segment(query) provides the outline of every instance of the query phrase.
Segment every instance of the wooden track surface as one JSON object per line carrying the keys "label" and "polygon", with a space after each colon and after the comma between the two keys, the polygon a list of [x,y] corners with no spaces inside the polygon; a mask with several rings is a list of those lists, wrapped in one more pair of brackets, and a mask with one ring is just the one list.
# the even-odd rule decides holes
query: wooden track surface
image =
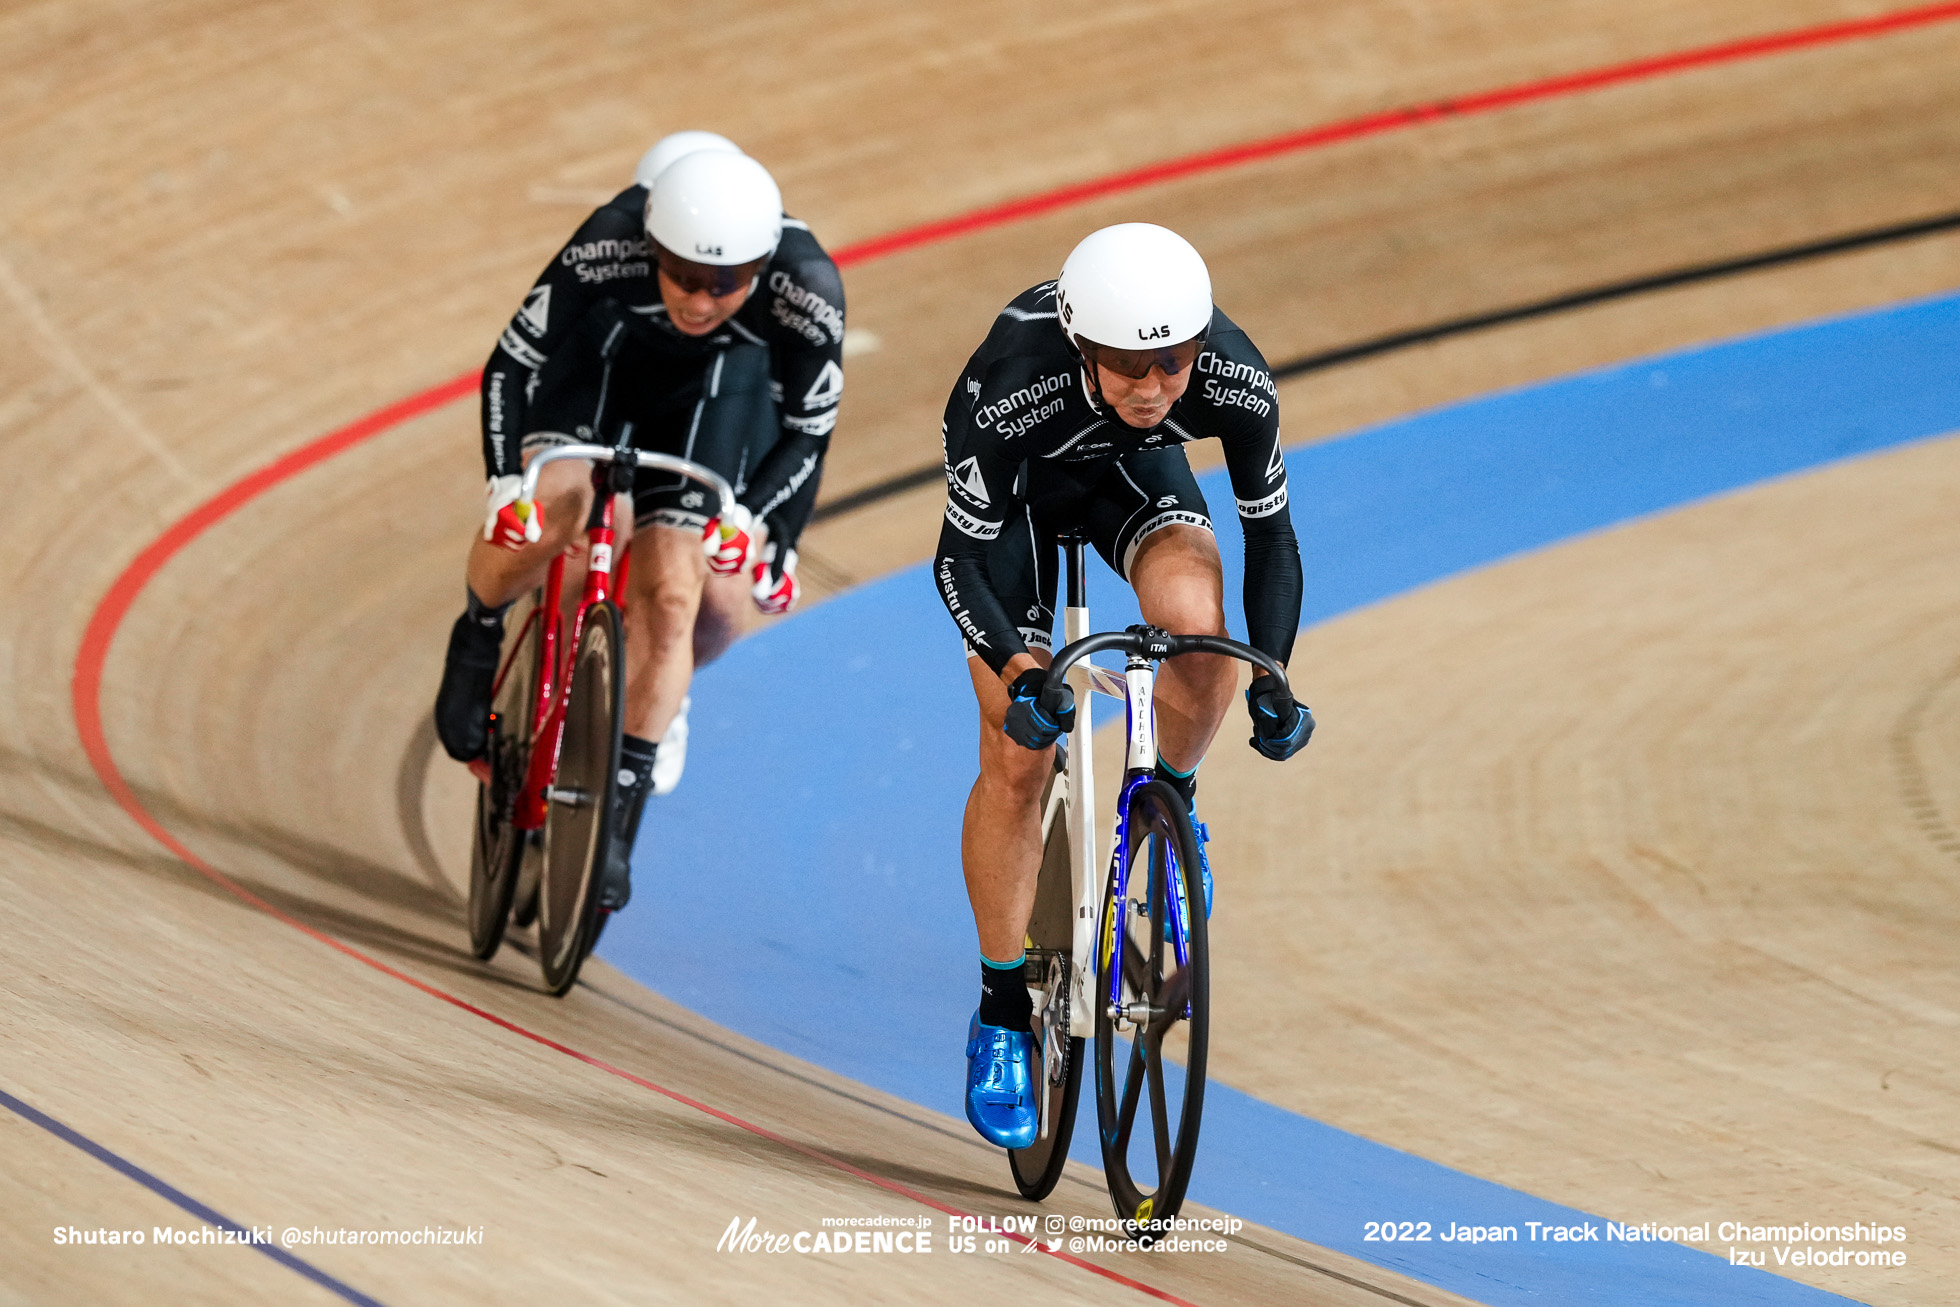
{"label": "wooden track surface", "polygon": [[[1241,748],[1215,750],[1204,787],[1220,863],[1246,874],[1220,893],[1213,1068],[1221,1078],[1269,1100],[1480,1175],[1627,1222],[1901,1223],[1912,1236],[1907,1270],[1794,1274],[1865,1302],[1953,1303],[1960,1264],[1954,1032],[1960,1008],[1951,944],[1960,921],[1960,843],[1953,826],[1960,699],[1960,612],[1952,598],[1960,536],[1960,436],[1730,495],[1480,571],[1311,630],[1297,650],[1325,724],[1303,764],[1271,769]],[[1304,1002],[1259,1002],[1275,974],[1294,978]]]}
{"label": "wooden track surface", "polygon": [[[1381,5],[1136,4],[1104,12],[844,4],[787,16],[778,6],[284,6],[185,2],[16,4],[0,17],[0,311],[0,445],[16,486],[0,524],[0,776],[3,1087],[244,1222],[483,1224],[483,1254],[324,1252],[315,1261],[385,1301],[571,1294],[596,1301],[973,1296],[1019,1287],[1110,1302],[1135,1294],[1063,1265],[892,1259],[865,1273],[717,1262],[712,1243],[737,1212],[777,1226],[913,1206],[783,1148],[516,1040],[340,956],[221,894],[159,850],[105,797],[77,744],[67,688],[84,622],[129,557],[217,488],[319,433],[479,363],[539,265],[654,136],[682,125],[722,129],[775,169],[792,206],[832,246],[1116,169],[1367,111],[1874,9],[1829,3]],[[1704,687],[1709,723],[1767,749],[1787,701],[1866,648],[1896,661],[1896,677],[1801,725],[1833,748],[1697,756],[1698,777],[1772,765],[1785,794],[1845,793],[1803,817],[1844,863],[1898,867],[1886,890],[1925,909],[1884,935],[1884,975],[1853,962],[1883,912],[1834,916],[1830,876],[1794,877],[1787,921],[1738,925],[1748,872],[1684,904],[1683,871],[1796,836],[1780,806],[1711,832],[1682,808],[1642,814],[1656,859],[1594,869],[1570,794],[1481,786],[1436,736],[1422,758],[1461,789],[1414,827],[1356,798],[1415,783],[1392,714],[1378,732],[1333,726],[1308,774],[1356,882],[1310,890],[1349,921],[1337,978],[1324,958],[1287,962],[1359,999],[1327,1017],[1311,1076],[1250,1055],[1257,1029],[1221,1031],[1221,1075],[1252,1092],[1570,1203],[1642,1218],[1661,1193],[1711,1203],[1769,1191],[1921,1194],[1926,1227],[1951,1235],[1950,1060],[1940,1056],[1940,865],[1859,754],[1924,697],[1920,720],[1951,722],[1934,583],[1834,518],[1871,572],[1787,568],[1755,614],[1756,681]],[[851,270],[850,319],[884,346],[853,358],[829,494],[932,460],[944,389],[994,310],[1102,221],[1147,217],[1181,228],[1210,256],[1221,301],[1274,359],[1609,280],[1959,208],[1960,27],[1946,26],[1608,90],[1190,180]],[[725,1036],[611,975],[561,1004],[536,997],[520,957],[485,972],[465,960],[455,894],[466,786],[453,768],[425,772],[424,719],[478,498],[473,405],[454,405],[267,495],[193,545],[144,592],[108,663],[102,704],[110,746],[144,801],[202,856],[299,918],[487,1007],[854,1164],[969,1210],[1008,1211],[1000,1168],[964,1131]],[[1788,486],[1437,589],[1315,633],[1304,649],[1354,722],[1425,693],[1476,704],[1498,673],[1530,679],[1530,716],[1448,720],[1489,768],[1519,750],[1562,749],[1620,788],[1683,786],[1682,759],[1592,702],[1599,668],[1611,667],[1622,707],[1666,700],[1683,665],[1715,678],[1696,621],[1745,570],[1600,626],[1584,578],[1789,529]],[[1942,238],[1655,296],[1422,348],[1286,387],[1293,439],[1642,351],[1960,285],[1960,239]],[[0,1288],[23,1301],[221,1301],[312,1292],[264,1258],[54,1249],[47,1227],[169,1221],[162,1201],[8,1114],[0,1119]],[[1539,876],[1581,859],[1580,920],[1644,895],[1659,925],[1622,943],[1614,1008],[1586,1068],[1546,1068],[1520,1021],[1584,1021],[1577,949],[1511,953],[1459,935],[1462,890],[1501,880],[1527,834]],[[1832,985],[1882,1009],[1909,1072],[1869,1105],[1862,1052],[1833,1062],[1793,1029],[1764,1067],[1717,1056],[1797,983]],[[1271,1250],[1151,1268],[1152,1281],[1198,1301],[1385,1301],[1313,1269],[1331,1256],[1262,1234]],[[811,578],[836,587],[925,555],[938,528],[930,489],[813,530]],[[1492,1002],[1449,1001],[1476,1067],[1409,1034],[1444,1015],[1405,964],[1409,938],[1427,939]],[[1772,1117],[1684,1136],[1695,1100],[1774,1080]],[[1269,867],[1228,888],[1220,923],[1249,939],[1246,966],[1284,945],[1246,930],[1252,903],[1294,903]],[[1946,485],[1931,449],[1850,476],[1866,496]],[[1805,621],[1855,579],[1861,616],[1900,637],[1863,647]],[[1707,1054],[1697,1076],[1646,1055],[1652,1005]],[[1654,985],[1642,956],[1736,984],[1742,1009],[1701,1004],[1686,980]],[[1557,926],[1493,895],[1475,918],[1530,939]],[[1856,1290],[1874,1301],[1934,1303],[1945,1290],[1921,1279]],[[1448,633],[1487,644],[1489,661],[1419,659]],[[1940,777],[1957,761],[1930,726],[1921,765]],[[1542,1007],[1498,1001],[1538,986],[1568,991]],[[1065,1188],[1064,1210],[1101,1211],[1094,1188]],[[1626,1159],[1667,1156],[1658,1182]]]}

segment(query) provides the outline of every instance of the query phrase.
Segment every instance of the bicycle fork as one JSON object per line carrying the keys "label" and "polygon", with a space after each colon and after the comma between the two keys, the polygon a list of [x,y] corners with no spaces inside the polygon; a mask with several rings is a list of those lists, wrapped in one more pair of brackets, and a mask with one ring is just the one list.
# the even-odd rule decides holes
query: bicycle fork
{"label": "bicycle fork", "polygon": [[[1109,928],[1099,955],[1105,962],[1102,998],[1115,1025],[1143,1029],[1161,1014],[1141,1004],[1123,1002],[1121,947],[1126,937],[1130,912],[1134,906],[1148,917],[1147,904],[1134,903],[1128,889],[1132,867],[1125,856],[1135,795],[1154,776],[1157,751],[1154,718],[1154,665],[1148,657],[1136,652],[1129,656],[1123,679],[1123,691],[1127,706],[1127,751],[1124,783],[1117,802],[1115,827],[1107,882],[1110,887]],[[1164,882],[1172,945],[1178,967],[1188,965],[1186,903],[1175,851],[1164,843]]]}
{"label": "bicycle fork", "polygon": [[[1067,788],[1068,836],[1075,881],[1068,1034],[1093,1039],[1096,1010],[1087,999],[1098,992],[1096,977],[1103,972],[1103,1001],[1121,1025],[1137,1024],[1122,1002],[1117,946],[1127,927],[1129,866],[1123,864],[1130,804],[1136,790],[1154,774],[1156,751],[1154,712],[1154,662],[1140,654],[1131,656],[1121,677],[1082,658],[1067,670],[1067,680],[1075,694],[1080,716],[1068,749],[1063,775]],[[1091,701],[1096,692],[1125,701],[1127,708],[1127,740],[1124,779],[1117,805],[1108,873],[1101,876],[1096,837]],[[1064,613],[1064,644],[1072,644],[1090,634],[1083,541],[1066,539],[1067,603]],[[1167,869],[1175,958],[1180,967],[1188,963],[1184,894],[1174,863]],[[1106,934],[1102,934],[1105,885],[1112,891]]]}

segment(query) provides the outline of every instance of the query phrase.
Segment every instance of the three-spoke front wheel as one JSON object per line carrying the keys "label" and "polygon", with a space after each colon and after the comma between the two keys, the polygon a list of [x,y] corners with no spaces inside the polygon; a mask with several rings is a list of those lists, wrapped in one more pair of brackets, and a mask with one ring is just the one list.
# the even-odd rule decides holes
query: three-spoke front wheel
{"label": "three-spoke front wheel", "polygon": [[556,772],[548,798],[538,905],[539,956],[546,988],[555,997],[570,990],[597,935],[600,863],[608,842],[621,751],[624,678],[619,610],[609,601],[588,608],[575,653]]}
{"label": "three-spoke front wheel", "polygon": [[1074,886],[1069,845],[1068,781],[1057,765],[1042,799],[1044,855],[1037,882],[1036,902],[1028,928],[1029,950],[1023,976],[1035,1003],[1034,1032],[1039,1043],[1041,1079],[1034,1087],[1043,1100],[1039,1108],[1042,1128],[1029,1148],[1009,1151],[1010,1168],[1018,1191],[1026,1198],[1038,1202],[1052,1193],[1065,1167],[1073,1132],[1081,1082],[1084,1039],[1069,1036],[1073,935]]}
{"label": "three-spoke front wheel", "polygon": [[[1208,944],[1197,840],[1181,796],[1154,778],[1134,790],[1104,903],[1095,989],[1095,1075],[1098,1118],[1107,1185],[1118,1216],[1124,1219],[1132,1236],[1149,1242],[1162,1222],[1174,1217],[1182,1204],[1195,1158],[1202,1109],[1208,1032]],[[1112,997],[1112,973],[1119,979]]]}
{"label": "three-spoke front wheel", "polygon": [[472,951],[480,959],[489,960],[498,950],[511,914],[513,894],[528,843],[527,833],[512,825],[515,804],[530,760],[541,659],[542,635],[535,594],[515,603],[507,616],[506,631],[493,698],[487,758],[491,781],[478,787],[467,914]]}

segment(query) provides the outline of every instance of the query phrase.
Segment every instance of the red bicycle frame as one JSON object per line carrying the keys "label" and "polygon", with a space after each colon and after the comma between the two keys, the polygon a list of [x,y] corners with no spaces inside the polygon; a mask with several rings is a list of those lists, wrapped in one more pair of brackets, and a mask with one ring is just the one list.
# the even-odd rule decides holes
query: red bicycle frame
{"label": "red bicycle frame", "polygon": [[624,426],[619,446],[568,445],[547,450],[527,465],[520,500],[533,503],[539,474],[547,463],[567,458],[585,458],[594,461],[591,474],[596,504],[586,526],[587,568],[579,600],[568,622],[563,611],[563,584],[568,551],[551,560],[542,600],[512,644],[513,654],[500,670],[494,686],[500,688],[515,658],[521,655],[529,622],[540,622],[539,679],[529,709],[535,727],[524,782],[513,803],[512,825],[519,830],[534,831],[544,826],[557,771],[577,650],[590,608],[623,590],[631,553],[615,557],[615,497],[631,485],[629,468],[653,468],[674,472],[702,483],[719,497],[719,516],[728,513],[736,501],[728,483],[711,469],[677,456],[631,449],[631,424]]}
{"label": "red bicycle frame", "polygon": [[[524,784],[514,803],[513,824],[519,830],[534,831],[544,826],[551,783],[556,774],[571,683],[571,666],[590,607],[611,597],[615,539],[615,498],[610,488],[610,469],[599,465],[592,472],[597,509],[587,528],[587,569],[578,603],[568,624],[563,613],[563,581],[567,555],[562,553],[551,562],[541,603],[526,621],[541,621],[540,677],[531,711],[536,727]],[[523,649],[521,638],[514,648]]]}

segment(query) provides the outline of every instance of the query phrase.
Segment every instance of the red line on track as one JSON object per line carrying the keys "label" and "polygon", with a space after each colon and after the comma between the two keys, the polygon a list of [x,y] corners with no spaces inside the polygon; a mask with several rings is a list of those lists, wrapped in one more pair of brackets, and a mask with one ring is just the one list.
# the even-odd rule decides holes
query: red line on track
{"label": "red line on track", "polygon": [[[191,867],[234,896],[347,957],[504,1030],[669,1099],[917,1203],[953,1216],[970,1217],[970,1213],[863,1169],[529,1029],[400,970],[309,925],[242,886],[185,848],[138,806],[136,810],[145,829]],[[997,1232],[1037,1251],[1167,1302],[1195,1307],[1186,1300],[1067,1253],[1050,1249],[1040,1241],[1009,1230]],[[129,793],[118,775],[116,788]]]}
{"label": "red line on track", "polygon": [[121,775],[107,744],[100,717],[100,680],[108,652],[123,619],[146,585],[176,553],[213,525],[270,488],[401,423],[445,405],[476,388],[478,372],[456,378],[373,413],[309,443],[231,484],[165,530],[122,571],[93,612],[78,649],[72,685],[72,704],[79,737],[92,766],[109,792],[143,829],[174,854],[202,870],[209,870],[144,808]]}
{"label": "red line on track", "polygon": [[1256,141],[1171,159],[905,229],[842,248],[833,255],[841,267],[1031,218],[1092,200],[1192,176],[1430,123],[1443,118],[1473,116],[1515,106],[1691,70],[1897,32],[1960,19],[1960,3],[1944,2],[1864,18],[1768,34],[1521,83],[1456,98],[1399,107]]}
{"label": "red line on track", "polygon": [[[969,1216],[965,1212],[525,1028],[406,973],[315,929],[241,886],[188,849],[145,808],[121,773],[108,746],[100,712],[102,675],[120,624],[151,579],[190,542],[263,492],[366,441],[476,391],[481,371],[470,371],[326,434],[233,483],[173,524],[139,553],[112,584],[92,615],[78,649],[71,689],[76,727],[88,759],[108,792],[142,829],[174,855],[236,897],[349,958],[510,1032],[913,1201],[950,1215]],[[1950,0],[1880,15],[1747,38],[1347,119],[1271,138],[1177,158],[890,233],[834,252],[839,266],[848,266],[1037,216],[1106,196],[1454,117],[1463,117],[1696,69],[1897,32],[1960,19],[1960,0]],[[1043,1253],[1159,1299],[1192,1307],[1185,1300],[1015,1233],[1008,1236]]]}
{"label": "red line on track", "polygon": [[[168,528],[126,567],[95,610],[78,650],[72,686],[74,714],[84,749],[108,792],[139,826],[179,859],[232,895],[341,954],[502,1029],[918,1203],[950,1215],[966,1217],[971,1214],[669,1088],[513,1022],[394,967],[302,921],[234,881],[184,845],[149,812],[122,775],[107,744],[100,716],[101,681],[108,651],[124,617],[149,581],[178,553],[202,533],[267,490],[344,451],[444,405],[476,387],[476,374],[469,374],[391,406],[318,439],[230,485]],[[1055,1258],[1163,1301],[1195,1307],[1184,1299],[1016,1233],[1003,1231],[1006,1236]]]}

